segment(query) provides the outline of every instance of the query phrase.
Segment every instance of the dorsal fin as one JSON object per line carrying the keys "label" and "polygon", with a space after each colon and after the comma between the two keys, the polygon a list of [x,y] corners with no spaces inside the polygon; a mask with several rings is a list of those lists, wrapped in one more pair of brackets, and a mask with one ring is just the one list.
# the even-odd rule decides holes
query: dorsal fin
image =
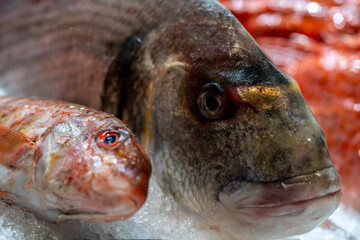
{"label": "dorsal fin", "polygon": [[17,160],[16,157],[19,156],[20,151],[26,147],[33,144],[33,143],[30,138],[29,138],[24,134],[19,131],[11,129],[7,127],[3,126],[0,125],[0,164],[1,164],[13,167]]}

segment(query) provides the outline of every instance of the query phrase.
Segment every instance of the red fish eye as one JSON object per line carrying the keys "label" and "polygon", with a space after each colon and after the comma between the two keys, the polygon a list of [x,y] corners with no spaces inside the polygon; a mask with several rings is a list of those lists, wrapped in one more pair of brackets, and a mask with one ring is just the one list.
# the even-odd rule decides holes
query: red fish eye
{"label": "red fish eye", "polygon": [[99,147],[107,149],[107,148],[111,148],[116,147],[119,143],[121,138],[123,140],[124,137],[121,137],[121,135],[119,132],[113,131],[102,131],[104,132],[100,133],[97,139],[97,143]]}

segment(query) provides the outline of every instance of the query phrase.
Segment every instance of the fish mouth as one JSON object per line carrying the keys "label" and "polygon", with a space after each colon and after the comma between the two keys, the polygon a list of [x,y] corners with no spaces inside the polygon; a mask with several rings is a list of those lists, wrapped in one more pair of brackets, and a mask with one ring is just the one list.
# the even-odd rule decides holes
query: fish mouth
{"label": "fish mouth", "polygon": [[95,208],[93,209],[72,209],[64,211],[58,217],[56,221],[59,222],[70,220],[81,220],[85,221],[106,222],[111,222],[120,220],[124,220],[129,218],[135,214],[141,206],[139,206],[133,198],[128,198],[123,200],[121,204],[120,203],[118,207],[101,210]]}
{"label": "fish mouth", "polygon": [[305,212],[307,208],[313,204],[322,200],[334,201],[335,206],[339,202],[341,194],[341,178],[334,167],[329,167],[314,172],[299,176],[294,177],[280,181],[267,183],[259,183],[239,181],[233,181],[226,185],[218,194],[218,199],[227,209],[232,211],[236,214],[247,215],[258,217],[273,217],[296,216],[300,215]]}

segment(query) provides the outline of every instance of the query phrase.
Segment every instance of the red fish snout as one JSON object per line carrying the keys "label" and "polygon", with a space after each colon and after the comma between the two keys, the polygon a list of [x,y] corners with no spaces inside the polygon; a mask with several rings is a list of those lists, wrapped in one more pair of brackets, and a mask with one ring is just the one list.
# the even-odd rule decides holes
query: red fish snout
{"label": "red fish snout", "polygon": [[[76,144],[68,151],[65,159],[59,164],[53,167],[53,171],[52,178],[56,179],[57,185],[62,187],[52,187],[56,195],[67,200],[62,203],[63,214],[60,220],[77,219],[89,221],[98,221],[107,222],[127,219],[136,213],[146,201],[149,181],[151,173],[151,164],[149,158],[136,139],[137,138],[126,130],[114,130],[110,131],[106,130],[102,141],[94,141],[90,138],[88,144]],[[88,149],[95,149],[89,152]]]}
{"label": "red fish snout", "polygon": [[147,196],[149,179],[151,174],[151,166],[150,161],[147,155],[136,141],[126,141],[123,147],[119,150],[113,150],[114,155],[108,158],[103,162],[99,172],[96,172],[90,186],[91,192],[90,196],[93,197],[93,204],[97,205],[93,207],[98,211],[105,211],[108,213],[106,217],[104,217],[103,221],[111,221],[129,218],[139,210],[144,203]]}

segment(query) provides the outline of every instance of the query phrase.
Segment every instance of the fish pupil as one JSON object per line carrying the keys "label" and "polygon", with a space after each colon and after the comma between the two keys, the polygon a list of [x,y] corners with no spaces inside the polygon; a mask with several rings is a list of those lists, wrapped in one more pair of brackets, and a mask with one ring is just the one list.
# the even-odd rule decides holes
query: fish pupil
{"label": "fish pupil", "polygon": [[116,140],[117,137],[114,135],[110,135],[106,137],[105,137],[103,141],[104,143],[105,144],[109,145],[113,144]]}
{"label": "fish pupil", "polygon": [[200,90],[200,92],[197,99],[198,109],[199,107],[200,112],[205,118],[213,120],[218,119],[222,116],[224,108],[224,93],[222,88],[220,84],[218,83],[206,83]]}
{"label": "fish pupil", "polygon": [[219,108],[219,103],[215,97],[213,96],[208,96],[205,101],[206,106],[209,111],[213,111],[217,110],[218,106]]}

